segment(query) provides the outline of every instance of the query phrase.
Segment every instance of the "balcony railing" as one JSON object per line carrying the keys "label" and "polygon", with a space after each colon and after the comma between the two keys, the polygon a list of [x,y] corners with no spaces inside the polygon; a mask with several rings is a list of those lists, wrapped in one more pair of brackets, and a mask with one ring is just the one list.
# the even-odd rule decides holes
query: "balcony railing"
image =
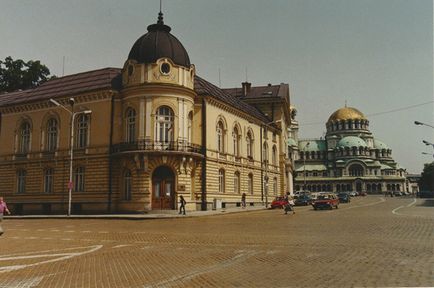
{"label": "balcony railing", "polygon": [[186,142],[176,141],[171,141],[165,142],[149,140],[141,140],[134,142],[125,142],[118,144],[113,145],[112,150],[113,153],[133,151],[175,151],[180,152],[201,153],[202,146]]}

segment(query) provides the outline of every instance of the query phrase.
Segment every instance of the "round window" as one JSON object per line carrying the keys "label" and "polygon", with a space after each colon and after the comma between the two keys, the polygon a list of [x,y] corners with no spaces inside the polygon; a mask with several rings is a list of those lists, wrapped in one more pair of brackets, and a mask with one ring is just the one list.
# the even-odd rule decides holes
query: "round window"
{"label": "round window", "polygon": [[170,65],[167,63],[163,63],[161,66],[161,72],[164,74],[169,74],[170,70]]}

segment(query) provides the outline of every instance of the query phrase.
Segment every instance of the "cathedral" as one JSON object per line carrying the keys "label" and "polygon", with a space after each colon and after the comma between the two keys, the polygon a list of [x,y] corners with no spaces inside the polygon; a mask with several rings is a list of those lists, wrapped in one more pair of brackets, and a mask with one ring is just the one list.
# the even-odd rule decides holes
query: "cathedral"
{"label": "cathedral", "polygon": [[[205,210],[239,206],[244,193],[248,206],[267,206],[274,196],[293,192],[293,162],[287,146],[291,120],[289,84],[255,86],[245,81],[239,87],[222,89],[199,76],[184,46],[172,33],[160,12],[156,23],[148,26],[146,31],[132,46],[122,68],[105,68],[52,79],[33,89],[0,94],[0,195],[4,196],[14,214],[146,213],[154,211],[178,210],[180,196],[185,197],[187,210]],[[388,159],[388,154],[382,157]]]}
{"label": "cathedral", "polygon": [[405,191],[406,182],[405,171],[392,157],[392,149],[383,142],[373,136],[369,129],[369,121],[361,111],[351,107],[343,107],[331,114],[326,124],[326,130],[325,139],[298,139],[298,124],[293,115],[292,120],[293,124],[290,129],[290,137],[289,148],[290,152],[295,158],[295,191],[307,190],[313,192],[327,191],[332,192],[351,191],[371,193],[380,193],[396,191]]}

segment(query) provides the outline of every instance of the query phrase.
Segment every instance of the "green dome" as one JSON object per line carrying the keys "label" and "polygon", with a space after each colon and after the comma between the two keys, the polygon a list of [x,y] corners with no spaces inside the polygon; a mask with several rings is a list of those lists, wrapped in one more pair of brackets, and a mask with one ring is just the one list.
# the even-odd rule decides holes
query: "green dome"
{"label": "green dome", "polygon": [[291,138],[290,137],[287,141],[287,145],[290,146],[297,146],[297,144],[295,140]]}
{"label": "green dome", "polygon": [[377,139],[374,139],[374,148],[377,149],[381,150],[384,149],[388,150],[389,148],[386,144],[381,141]]}
{"label": "green dome", "polygon": [[326,144],[325,140],[310,140],[308,141],[306,140],[302,142],[299,142],[299,147],[300,151],[326,151]]}
{"label": "green dome", "polygon": [[337,147],[366,147],[368,146],[364,140],[358,137],[354,136],[348,136],[343,138],[338,142]]}

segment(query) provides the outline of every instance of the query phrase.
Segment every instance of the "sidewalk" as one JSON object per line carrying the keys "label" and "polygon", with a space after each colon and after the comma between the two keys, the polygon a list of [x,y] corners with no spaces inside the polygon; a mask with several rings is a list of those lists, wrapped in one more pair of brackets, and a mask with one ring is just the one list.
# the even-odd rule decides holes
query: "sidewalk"
{"label": "sidewalk", "polygon": [[187,218],[194,217],[198,217],[229,214],[236,213],[250,212],[254,211],[265,210],[266,208],[262,206],[255,207],[248,207],[244,208],[238,207],[221,209],[217,210],[197,211],[187,211],[185,215],[180,215],[177,210],[167,210],[149,211],[143,214],[110,214],[88,215],[73,215],[69,216],[65,215],[18,215],[4,216],[4,219],[73,219],[123,219],[134,220],[157,219]]}

